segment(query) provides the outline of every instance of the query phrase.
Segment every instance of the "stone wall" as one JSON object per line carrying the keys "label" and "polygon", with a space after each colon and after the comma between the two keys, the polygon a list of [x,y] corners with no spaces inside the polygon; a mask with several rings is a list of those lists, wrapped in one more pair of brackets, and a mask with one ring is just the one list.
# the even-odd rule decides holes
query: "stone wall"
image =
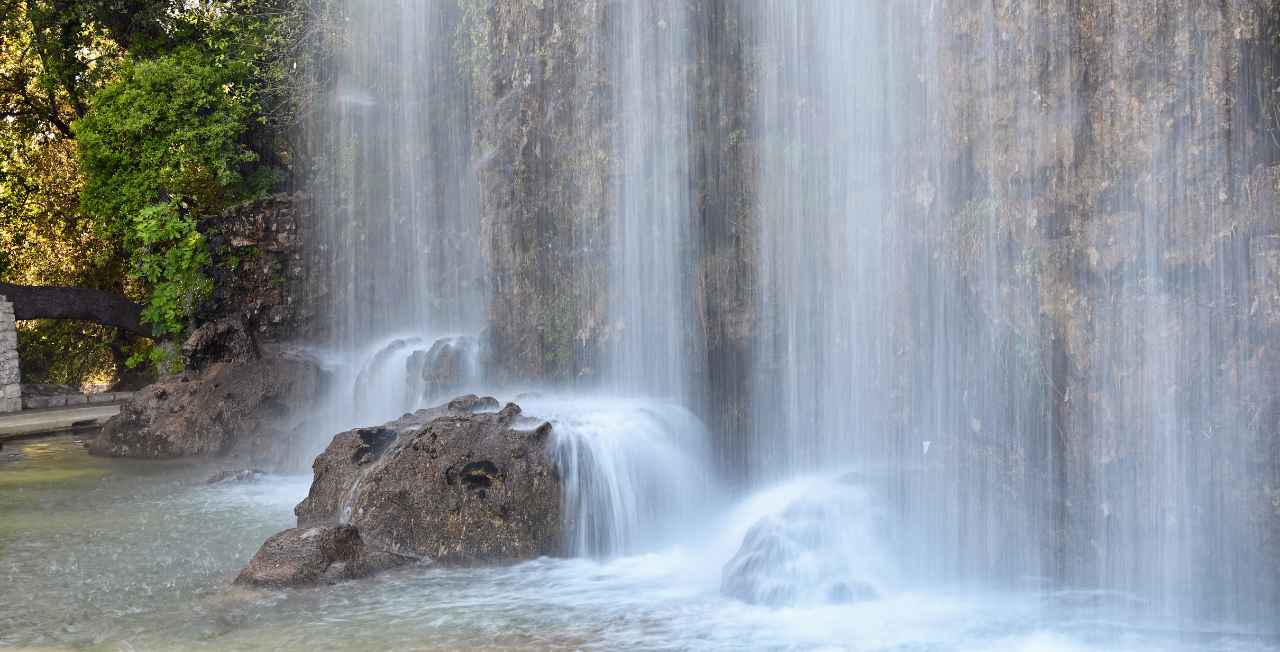
{"label": "stone wall", "polygon": [[0,295],[0,413],[15,412],[22,408],[19,362],[17,347],[17,336],[13,305]]}

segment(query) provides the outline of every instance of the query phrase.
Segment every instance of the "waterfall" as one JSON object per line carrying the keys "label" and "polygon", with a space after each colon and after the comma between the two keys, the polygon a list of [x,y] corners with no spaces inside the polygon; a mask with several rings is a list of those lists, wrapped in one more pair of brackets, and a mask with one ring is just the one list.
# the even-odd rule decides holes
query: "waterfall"
{"label": "waterfall", "polygon": [[[561,397],[542,408],[562,432],[552,451],[566,473],[566,514],[577,554],[607,557],[650,550],[696,532],[688,500],[712,493],[709,477],[731,477],[745,494],[800,477],[856,472],[877,513],[846,539],[884,554],[897,587],[1069,588],[1125,597],[1113,616],[1190,628],[1206,622],[1266,630],[1280,597],[1275,406],[1280,321],[1272,166],[1280,157],[1280,130],[1263,123],[1261,22],[1274,21],[1252,0],[1048,3],[853,2],[844,0],[435,2],[353,0],[338,12],[340,42],[321,67],[322,95],[305,130],[317,245],[329,267],[316,279],[332,347],[349,372],[339,396],[350,422],[386,418],[432,401],[446,376],[498,393],[529,385]],[[797,510],[768,536],[791,545],[815,520],[865,517],[862,502]],[[845,563],[841,539],[823,539],[803,556],[810,577]],[[441,335],[468,339],[466,348],[436,342]]]}
{"label": "waterfall", "polygon": [[[489,371],[510,372],[519,364],[500,355],[515,349],[502,330],[493,327],[486,342],[451,333],[480,333],[488,320],[511,318],[539,354],[537,382],[552,384],[580,362],[571,350],[591,321],[582,316],[594,287],[606,287],[608,325],[600,388],[633,397],[617,401],[521,399],[526,413],[538,413],[556,423],[553,453],[565,476],[565,512],[574,554],[607,557],[672,543],[677,526],[710,494],[705,428],[680,402],[688,400],[692,337],[689,280],[693,263],[689,206],[686,45],[689,37],[680,3],[620,3],[603,11],[594,5],[565,7],[555,30],[583,20],[600,30],[601,51],[574,51],[574,66],[601,65],[612,87],[603,111],[618,129],[606,142],[609,156],[585,168],[605,167],[609,201],[595,206],[590,193],[558,206],[564,214],[537,213],[536,229],[517,229],[485,212],[511,205],[503,191],[523,182],[518,171],[537,175],[542,157],[559,156],[557,151],[519,150],[534,161],[511,162],[511,142],[491,143],[481,124],[490,119],[511,130],[510,115],[526,118],[516,107],[544,90],[517,58],[517,73],[472,91],[472,84],[503,64],[490,49],[494,16],[466,3],[358,0],[337,11],[342,38],[319,78],[333,90],[308,125],[306,139],[313,168],[309,186],[319,213],[316,242],[327,257],[320,293],[325,297],[335,375],[324,422],[345,428],[379,422],[444,401],[452,390],[496,391],[482,384]],[[537,99],[556,106],[533,133],[567,114],[586,131],[599,108],[595,96],[575,83],[582,95]],[[609,246],[596,251],[590,216],[597,209],[608,215]],[[500,370],[483,369],[478,346],[492,343]],[[479,120],[473,133],[472,111],[478,103]]]}
{"label": "waterfall", "polygon": [[696,250],[691,238],[694,229],[690,214],[687,49],[686,11],[676,2],[629,2],[616,5],[609,48],[609,66],[615,92],[613,110],[618,126],[614,136],[617,188],[610,270],[610,314],[613,342],[609,370],[618,389],[681,400],[688,399],[692,346],[690,277]]}
{"label": "waterfall", "polygon": [[[909,571],[936,580],[1015,578],[1039,573],[1035,513],[1042,491],[1035,477],[1003,484],[1002,465],[1014,462],[1004,448],[1046,436],[1047,429],[1032,422],[1039,406],[1037,382],[1009,340],[984,323],[971,304],[987,298],[966,296],[922,236],[949,225],[924,221],[896,188],[919,173],[901,162],[930,148],[929,134],[912,131],[928,117],[907,81],[918,73],[899,63],[928,45],[906,4],[770,2],[758,6],[760,84],[756,129],[760,144],[761,267],[760,278],[762,332],[755,345],[755,436],[751,442],[753,475],[766,480],[857,464],[873,470],[897,501]],[[967,238],[987,238],[980,223]],[[1018,500],[1008,500],[1000,492],[1018,492]],[[981,272],[1000,273],[987,265]]]}
{"label": "waterfall", "polygon": [[526,413],[551,421],[555,435],[553,454],[562,475],[564,490],[564,516],[569,533],[568,548],[575,555],[605,557],[642,552],[681,542],[681,537],[719,502],[710,480],[705,430],[697,418],[684,409],[669,403],[614,399],[577,399],[573,400],[535,399],[525,401]]}
{"label": "waterfall", "polygon": [[334,9],[333,22],[341,26],[340,40],[317,75],[328,91],[320,96],[303,130],[309,169],[308,190],[317,209],[316,247],[327,255],[325,273],[316,280],[333,346],[349,352],[396,333],[478,332],[482,320],[486,293],[477,207],[478,193],[472,168],[468,110],[470,77],[456,59],[453,45],[461,11],[452,3],[356,0]]}
{"label": "waterfall", "polygon": [[1184,2],[1163,8],[1141,3],[1097,3],[1076,13],[1023,6],[834,2],[753,4],[759,89],[755,100],[760,212],[759,333],[754,343],[752,475],[765,480],[855,463],[893,500],[906,574],[918,581],[1020,584],[1040,579],[1132,597],[1115,617],[1177,623],[1263,623],[1276,602],[1278,578],[1266,545],[1275,462],[1265,462],[1270,426],[1259,423],[1261,369],[1272,365],[1257,310],[1269,290],[1255,269],[1268,245],[1246,232],[1251,215],[1239,173],[1273,146],[1240,134],[1251,118],[1222,94],[1248,92],[1236,71],[1248,54],[1226,36],[1249,28],[1249,15]]}

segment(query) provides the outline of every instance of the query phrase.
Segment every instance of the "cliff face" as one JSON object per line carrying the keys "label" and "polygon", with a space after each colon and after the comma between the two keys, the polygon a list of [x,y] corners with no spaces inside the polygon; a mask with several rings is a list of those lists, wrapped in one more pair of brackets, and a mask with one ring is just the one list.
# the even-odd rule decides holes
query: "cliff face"
{"label": "cliff face", "polygon": [[[611,39],[632,38],[643,46],[668,29],[672,15],[687,16],[687,30],[674,37],[687,55],[657,74],[677,81],[688,100],[686,145],[687,177],[679,179],[680,188],[663,187],[689,204],[676,207],[691,223],[681,251],[688,263],[677,273],[691,307],[675,337],[682,339],[690,387],[684,399],[700,407],[718,433],[739,432],[747,425],[749,335],[754,321],[755,180],[750,119],[750,25],[739,3],[677,0],[646,4],[633,16],[615,3],[550,0],[507,3],[464,2],[458,59],[472,70],[471,118],[482,229],[489,276],[487,367],[496,380],[588,385],[608,380],[610,357],[627,329],[611,300],[611,263],[617,251],[623,177],[619,133],[625,121],[644,117],[625,113],[618,85],[629,55],[609,46]],[[727,440],[721,450],[727,458],[742,456]]]}
{"label": "cliff face", "polygon": [[271,341],[305,340],[315,336],[318,297],[325,292],[317,271],[324,269],[320,253],[307,247],[315,211],[302,193],[282,193],[232,207],[223,213],[203,220],[201,228],[209,240],[212,257],[210,272],[214,282],[213,295],[198,313],[201,322],[243,318],[255,328],[258,337]]}
{"label": "cliff face", "polygon": [[[1052,435],[1049,457],[1050,574],[1072,581],[1164,595],[1174,604],[1210,612],[1249,612],[1251,596],[1266,595],[1274,605],[1280,568],[1274,546],[1280,526],[1275,500],[1280,471],[1280,398],[1270,381],[1280,370],[1276,351],[1277,172],[1276,7],[1273,2],[1094,2],[1050,6],[948,4],[936,21],[938,52],[919,61],[922,70],[935,67],[927,90],[936,106],[930,116],[942,133],[930,182],[942,189],[930,211],[947,225],[934,245],[981,295],[992,297],[983,310],[1040,353]],[[1186,594],[1212,584],[1208,575],[1227,578],[1228,593]],[[1170,571],[1197,565],[1205,575],[1179,587],[1173,583],[1191,573]],[[1262,578],[1249,572],[1268,564],[1276,571]]]}
{"label": "cliff face", "polygon": [[474,91],[471,104],[483,239],[491,282],[487,324],[491,366],[498,380],[568,382],[596,375],[606,325],[604,284],[612,202],[610,116],[611,90],[604,68],[605,3],[552,0],[541,2],[464,3],[462,59],[471,65]]}

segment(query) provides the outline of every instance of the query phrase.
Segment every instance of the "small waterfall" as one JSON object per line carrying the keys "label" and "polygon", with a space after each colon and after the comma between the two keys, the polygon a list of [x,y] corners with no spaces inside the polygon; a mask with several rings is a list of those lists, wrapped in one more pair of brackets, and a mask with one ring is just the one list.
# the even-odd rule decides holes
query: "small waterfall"
{"label": "small waterfall", "polygon": [[552,452],[561,471],[564,494],[564,517],[570,534],[569,551],[576,556],[607,557],[652,550],[660,546],[679,542],[719,500],[710,481],[707,435],[701,423],[688,411],[676,405],[632,400],[606,399],[565,401],[534,399],[520,401],[526,414],[552,422],[554,435]]}
{"label": "small waterfall", "polygon": [[[892,541],[904,581],[1022,586],[1030,579],[1124,594],[1143,607],[1119,617],[1268,622],[1280,594],[1275,552],[1275,322],[1275,225],[1241,208],[1272,195],[1274,180],[1249,171],[1275,163],[1252,99],[1254,3],[1092,1],[1068,8],[1015,3],[811,1],[471,3],[353,0],[335,11],[341,42],[323,68],[329,90],[305,129],[318,244],[332,266],[318,283],[342,376],[329,424],[375,424],[484,380],[475,338],[394,337],[398,333],[483,333],[511,377],[644,397],[626,401],[521,401],[527,412],[554,420],[576,554],[608,557],[649,549],[697,531],[697,507],[716,474],[746,477],[750,487],[856,467],[886,515],[867,537]],[[790,550],[764,584],[830,573],[842,553],[811,532],[816,520],[861,520],[862,504],[781,508],[754,540],[764,550]],[[711,468],[701,418],[720,408],[726,404],[718,454],[739,468]]]}
{"label": "small waterfall", "polygon": [[441,404],[455,396],[479,389],[482,380],[477,339],[473,336],[456,335],[439,337],[413,336],[393,337],[351,354],[333,353],[323,356],[331,370],[333,378],[319,415],[312,423],[313,436],[308,446],[312,454],[321,452],[333,434],[347,429],[380,424],[416,410]]}
{"label": "small waterfall", "polygon": [[1192,627],[1205,620],[1275,627],[1262,612],[1275,609],[1280,580],[1267,540],[1275,538],[1273,428],[1257,419],[1275,399],[1260,397],[1274,337],[1259,314],[1275,283],[1258,279],[1274,245],[1250,203],[1251,167],[1275,158],[1275,145],[1258,136],[1256,118],[1230,98],[1250,95],[1250,50],[1238,40],[1255,27],[1257,5],[1097,2],[1075,12],[1015,3],[762,2],[752,6],[761,78],[754,108],[760,149],[760,336],[754,343],[754,432],[748,452],[754,477],[770,479],[854,463],[890,469],[878,485],[900,518],[892,535],[908,552],[905,573],[934,581],[1018,585],[1029,577],[1124,594],[1137,606],[1113,615]]}
{"label": "small waterfall", "polygon": [[350,407],[355,423],[376,424],[381,414],[381,420],[386,420],[415,408],[419,403],[418,397],[413,395],[413,385],[410,372],[413,356],[423,349],[423,339],[415,337],[403,339],[397,338],[382,346],[375,348],[372,354],[365,356],[358,366],[354,378],[346,388],[349,392]]}

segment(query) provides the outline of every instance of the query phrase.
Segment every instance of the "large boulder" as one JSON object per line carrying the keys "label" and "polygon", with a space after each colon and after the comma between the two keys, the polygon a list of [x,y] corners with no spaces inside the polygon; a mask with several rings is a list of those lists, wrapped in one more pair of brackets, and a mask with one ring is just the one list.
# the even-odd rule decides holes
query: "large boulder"
{"label": "large boulder", "polygon": [[499,410],[497,400],[468,395],[433,409],[422,410],[375,428],[362,428],[338,434],[313,465],[315,475],[309,495],[295,510],[300,528],[347,524],[357,527],[366,545],[378,550],[455,565],[507,562],[561,553],[560,479],[548,450],[551,425],[522,417],[520,407],[510,402]]}
{"label": "large boulder", "polygon": [[295,352],[275,352],[260,357],[236,362],[215,362],[202,372],[187,372],[166,378],[139,391],[104,427],[90,445],[91,453],[105,456],[151,458],[223,455],[257,461],[269,461],[289,446],[297,419],[319,395],[324,372],[315,360]]}
{"label": "large boulder", "polygon": [[235,580],[235,584],[256,587],[280,588],[310,586],[366,577],[380,570],[399,565],[411,560],[368,548],[355,528],[347,525],[309,528],[294,528],[278,533],[267,540],[249,564]]}

